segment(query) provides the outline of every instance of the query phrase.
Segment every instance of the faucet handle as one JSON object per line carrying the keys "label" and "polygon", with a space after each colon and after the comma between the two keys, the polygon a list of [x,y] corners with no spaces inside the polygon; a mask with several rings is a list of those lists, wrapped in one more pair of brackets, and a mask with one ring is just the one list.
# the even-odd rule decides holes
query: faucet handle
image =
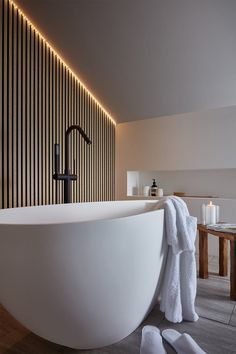
{"label": "faucet handle", "polygon": [[57,174],[59,174],[60,166],[60,145],[58,144],[54,144],[54,148],[55,164],[55,174],[59,175]]}

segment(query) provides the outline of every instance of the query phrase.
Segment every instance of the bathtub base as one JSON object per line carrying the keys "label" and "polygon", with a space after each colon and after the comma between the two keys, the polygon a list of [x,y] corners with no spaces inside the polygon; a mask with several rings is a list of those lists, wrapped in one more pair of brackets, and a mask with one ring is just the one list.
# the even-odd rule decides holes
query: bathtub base
{"label": "bathtub base", "polygon": [[[0,302],[17,320],[34,333],[48,340],[71,348],[82,349],[93,349],[113,344],[125,338],[139,326],[150,311],[159,292],[167,246],[163,236],[163,210],[155,210],[134,215],[112,219],[95,221],[63,224],[19,225],[0,224]],[[131,205],[138,205],[131,201]]]}

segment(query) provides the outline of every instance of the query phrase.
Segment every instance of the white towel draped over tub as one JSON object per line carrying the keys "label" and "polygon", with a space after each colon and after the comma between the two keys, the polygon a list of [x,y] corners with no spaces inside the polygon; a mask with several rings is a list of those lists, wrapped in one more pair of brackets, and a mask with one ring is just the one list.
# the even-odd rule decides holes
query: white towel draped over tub
{"label": "white towel draped over tub", "polygon": [[160,310],[165,313],[165,317],[170,321],[175,323],[180,322],[183,320],[192,321],[198,321],[198,316],[195,310],[194,301],[195,303],[197,280],[196,272],[195,249],[195,242],[197,227],[197,218],[189,215],[188,209],[186,203],[181,199],[174,196],[170,196],[157,203],[157,208],[164,208],[165,212],[164,223],[165,221],[165,231],[168,244],[168,252],[163,284],[162,288]]}

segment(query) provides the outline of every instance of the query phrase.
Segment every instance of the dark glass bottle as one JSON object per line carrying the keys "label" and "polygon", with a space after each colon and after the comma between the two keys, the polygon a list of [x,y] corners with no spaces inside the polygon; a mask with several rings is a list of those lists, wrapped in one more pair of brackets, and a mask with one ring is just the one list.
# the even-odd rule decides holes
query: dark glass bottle
{"label": "dark glass bottle", "polygon": [[156,181],[157,180],[153,179],[153,183],[150,189],[150,195],[153,196],[157,196],[157,191],[158,187],[157,186]]}

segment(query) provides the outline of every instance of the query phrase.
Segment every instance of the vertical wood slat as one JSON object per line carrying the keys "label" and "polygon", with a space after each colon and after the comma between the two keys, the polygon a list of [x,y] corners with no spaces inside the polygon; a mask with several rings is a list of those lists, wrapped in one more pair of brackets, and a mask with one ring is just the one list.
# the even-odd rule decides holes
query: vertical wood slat
{"label": "vertical wood slat", "polygon": [[[76,82],[74,77],[73,79],[73,124],[76,124],[77,120],[77,98],[76,100],[77,94],[77,87]],[[74,144],[73,151],[76,151],[75,158],[75,169],[74,173],[77,174],[78,174],[78,136],[76,135],[74,140]],[[74,202],[76,202],[78,201],[77,196],[78,195],[77,193],[78,187],[77,189],[78,183],[78,179],[75,184],[74,182]]]}
{"label": "vertical wood slat", "polygon": [[[78,176],[79,182],[79,202],[83,201],[82,200],[82,173],[81,175],[82,167],[82,142],[80,138],[79,140],[79,172]],[[81,85],[79,85],[78,99],[79,103],[79,107],[78,115],[79,115],[78,119],[78,123],[81,127],[82,121],[82,92]]]}
{"label": "vertical wood slat", "polygon": [[50,125],[49,104],[50,93],[49,92],[49,63],[50,65],[49,56],[49,51],[47,46],[46,45],[45,54],[45,202],[46,204],[50,204],[50,203],[49,183],[51,179],[50,177],[51,175],[49,169],[49,162],[50,156],[49,143]]}
{"label": "vertical wood slat", "polygon": [[30,182],[30,130],[31,126],[30,113],[30,105],[31,99],[30,94],[31,96],[30,89],[30,50],[31,52],[30,43],[30,28],[26,28],[26,78],[27,76],[26,83],[26,98],[25,96],[26,104],[26,122],[25,131],[26,137],[25,135],[26,141],[26,197],[26,204],[28,207],[31,203]]}
{"label": "vertical wood slat", "polygon": [[22,22],[18,12],[17,13],[17,31],[18,35],[17,42],[17,93],[16,101],[17,99],[17,114],[16,118],[17,122],[17,206],[21,206],[21,191],[22,181],[21,177],[22,177],[21,173],[22,167],[22,158],[21,160],[22,154],[21,131],[21,116],[22,108],[21,103],[22,105],[21,96],[21,83],[22,79],[21,74],[21,70],[22,62],[21,64],[22,54],[21,55],[22,47]]}
{"label": "vertical wood slat", "polygon": [[8,0],[2,0],[0,4],[0,13],[2,29],[0,35],[0,110],[1,114],[0,127],[1,144],[0,149],[0,166],[1,172],[0,183],[1,187],[0,208],[63,202],[63,183],[54,181],[52,177],[54,166],[53,143],[60,143],[61,153],[61,172],[64,172],[64,167],[65,130],[72,124],[79,124],[92,141],[92,145],[87,145],[78,133],[74,132],[70,138],[70,172],[79,174],[79,181],[73,183],[73,202],[107,200],[114,198],[114,151],[115,127],[94,99],[77,80],[49,47]]}
{"label": "vertical wood slat", "polygon": [[[85,148],[85,144],[83,140],[84,139],[81,139],[82,143],[82,158],[81,156],[82,162],[82,169],[80,173],[82,174],[82,196],[83,194],[82,201],[85,202],[86,200],[86,178],[85,174],[86,168],[86,161]],[[82,98],[83,96],[82,103],[82,108],[83,106],[82,113],[82,128],[85,129],[86,119],[86,93],[83,87],[82,92]]]}
{"label": "vertical wood slat", "polygon": [[99,144],[100,146],[100,162],[101,160],[100,167],[100,173],[101,177],[100,184],[101,190],[100,188],[101,201],[103,201],[103,197],[104,183],[103,162],[103,144],[104,146],[103,137],[103,113],[101,109],[100,110],[100,134],[101,144]]}
{"label": "vertical wood slat", "polygon": [[[57,114],[56,118],[57,124],[57,141],[60,145],[60,147],[61,155],[62,155],[62,148],[63,149],[60,132],[61,130],[61,120],[62,122],[61,113],[61,97],[60,99],[61,91],[61,70],[60,63],[58,59],[56,59],[56,65],[57,63],[56,69],[57,69],[56,73],[57,83]],[[59,203],[60,203],[61,197],[61,184],[56,182],[55,181],[57,188],[57,197],[56,202]],[[61,157],[61,171],[63,171],[63,160],[62,156]]]}
{"label": "vertical wood slat", "polygon": [[96,106],[96,131],[95,129],[96,146],[95,145],[96,153],[95,157],[96,165],[96,197],[96,201],[99,201],[99,182],[100,184],[99,177],[100,170],[99,165],[99,158],[98,160],[99,154],[99,138],[100,140],[99,131],[99,123],[98,125],[99,117],[99,109],[97,103]]}
{"label": "vertical wood slat", "polygon": [[[76,171],[78,176],[77,181],[77,197],[76,201],[79,202],[80,202],[80,164],[80,138],[79,140],[77,136],[77,171]],[[79,83],[76,87],[76,119],[75,123],[78,124],[80,123],[80,85]]]}
{"label": "vertical wood slat", "polygon": [[46,158],[45,153],[45,147],[46,143],[45,136],[45,126],[46,106],[45,93],[46,89],[45,85],[46,73],[45,52],[46,53],[45,43],[46,42],[42,41],[42,87],[42,104],[41,121],[41,125],[42,133],[41,131],[42,136],[41,153],[41,162],[42,188],[42,204],[46,204],[46,193],[45,195],[46,190],[45,186],[46,182],[46,177],[45,162]]}
{"label": "vertical wood slat", "polygon": [[13,84],[12,85],[13,91],[12,89],[13,101],[13,142],[12,146],[13,154],[12,177],[13,181],[12,206],[17,206],[18,202],[17,201],[18,194],[17,187],[18,183],[17,178],[18,174],[17,169],[17,118],[17,38],[18,40],[17,33],[17,13],[14,13],[12,24],[12,59]]}
{"label": "vertical wood slat", "polygon": [[102,199],[102,192],[101,194],[102,186],[102,175],[101,171],[102,167],[102,153],[101,155],[102,147],[102,138],[101,133],[102,129],[101,118],[101,110],[99,106],[98,111],[98,115],[99,119],[98,130],[99,141],[98,146],[98,155],[99,165],[98,163],[99,171],[98,185],[99,195],[99,201],[103,200]]}
{"label": "vertical wood slat", "polygon": [[[53,102],[53,120],[54,132],[53,136],[54,138],[53,143],[59,143],[58,128],[58,74],[57,76],[58,71],[58,67],[56,58],[54,54],[53,55]],[[59,188],[58,183],[54,182],[53,184],[54,190],[54,203],[57,203],[58,197],[58,193]]]}
{"label": "vertical wood slat", "polygon": [[[84,201],[87,201],[87,184],[88,186],[87,179],[87,173],[86,175],[87,169],[87,147],[85,142],[83,139],[83,146],[84,152],[83,157],[84,163],[83,168],[83,172],[84,182],[83,186],[84,192]],[[84,89],[84,123],[82,128],[83,128],[86,133],[87,129],[87,93]]]}
{"label": "vertical wood slat", "polygon": [[[57,136],[57,119],[56,121],[57,115],[57,92],[56,71],[56,62],[54,54],[51,51],[51,104],[52,124],[52,139],[49,143],[53,146],[52,149],[52,154],[51,158],[53,159],[52,162],[52,168],[53,174],[55,170],[54,161],[54,143],[58,143]],[[55,204],[57,199],[57,186],[55,182],[53,181],[51,185],[52,189],[52,203]]]}
{"label": "vertical wood slat", "polygon": [[106,138],[107,144],[106,148],[107,150],[107,169],[108,173],[107,184],[108,184],[107,189],[107,200],[110,200],[110,185],[111,187],[110,178],[110,153],[111,155],[110,146],[110,121],[108,124],[107,130],[106,128],[107,140]]}
{"label": "vertical wood slat", "polygon": [[42,40],[39,39],[38,42],[38,118],[38,158],[37,162],[38,168],[37,174],[38,172],[38,204],[42,206],[42,162],[41,164],[42,158],[42,76],[43,72],[42,65]]}
{"label": "vertical wood slat", "polygon": [[39,71],[39,41],[38,36],[35,32],[34,56],[35,60],[34,67],[34,109],[33,117],[34,123],[34,142],[35,146],[34,153],[34,190],[35,196],[34,201],[36,206],[37,204],[38,206],[39,202],[38,183],[39,179],[38,174],[38,156],[39,136],[39,132],[38,128],[39,126],[38,122],[39,116],[39,84],[38,80],[39,76],[38,69]]}
{"label": "vertical wood slat", "polygon": [[[91,179],[92,171],[92,150],[91,145],[88,145],[87,147],[87,151],[88,167],[87,178],[89,183],[88,190],[88,201],[91,202],[92,198],[92,177]],[[92,137],[91,124],[91,97],[92,96],[88,95],[88,129],[87,133],[89,137]]]}
{"label": "vertical wood slat", "polygon": [[[71,80],[71,123],[74,124],[76,123],[75,112],[75,92],[74,77],[72,77]],[[75,174],[77,174],[77,147],[76,143],[77,139],[77,134],[75,134],[73,141],[72,149],[73,157],[73,169],[72,173]],[[72,200],[75,204],[76,200],[76,193],[77,181],[73,183],[73,187]]]}
{"label": "vertical wood slat", "polygon": [[96,188],[97,184],[97,170],[96,161],[97,161],[96,157],[96,153],[97,149],[96,148],[97,144],[96,125],[96,104],[94,104],[93,107],[93,144],[92,148],[93,150],[93,198],[96,202],[97,200],[97,192]]}
{"label": "vertical wood slat", "polygon": [[13,36],[12,31],[12,24],[13,20],[12,11],[12,7],[9,3],[8,12],[8,44],[7,42],[8,50],[8,103],[7,101],[8,108],[7,131],[8,136],[7,153],[7,189],[7,206],[12,207],[13,184],[12,162],[13,158],[13,152],[12,148],[13,134],[12,127],[13,129],[13,95],[12,88],[13,84],[12,61],[12,40]]}
{"label": "vertical wood slat", "polygon": [[8,207],[7,200],[7,192],[8,186],[7,181],[8,177],[7,172],[8,167],[7,160],[8,154],[6,153],[8,150],[8,133],[7,129],[8,113],[7,109],[8,91],[8,49],[7,45],[8,39],[8,3],[3,10],[3,84],[3,103],[2,101],[3,107],[3,112],[2,139],[3,161],[2,178],[2,182],[3,180],[2,187],[3,207],[6,208]]}
{"label": "vertical wood slat", "polygon": [[110,194],[111,192],[111,199],[115,198],[114,197],[112,193],[113,189],[114,191],[114,186],[112,178],[112,162],[114,157],[113,154],[114,154],[112,150],[114,142],[113,141],[112,132],[113,134],[112,124],[110,124],[110,152],[111,150],[110,159],[110,177],[111,189]]}
{"label": "vertical wood slat", "polygon": [[[66,67],[63,66],[61,62],[62,72],[62,114],[62,124],[61,128],[62,146],[62,152],[66,151],[65,150],[65,132],[67,128],[66,115],[66,73]],[[60,182],[62,190],[61,199],[61,203],[63,202],[64,198],[64,184]],[[62,154],[63,158],[63,171],[65,171],[65,158],[64,154]]]}
{"label": "vertical wood slat", "polygon": [[104,171],[107,171],[108,173],[107,164],[107,157],[106,144],[107,140],[106,131],[106,117],[104,113],[103,114],[103,132],[104,140],[103,147],[104,165],[103,171],[104,181],[104,200],[107,201],[107,190],[108,186],[107,179],[107,173],[104,173]]}
{"label": "vertical wood slat", "polygon": [[[69,73],[67,69],[65,69],[65,99],[64,103],[65,113],[64,111],[65,119],[65,124],[64,133],[70,125],[69,110],[69,83],[70,85],[69,77]],[[69,164],[70,174],[71,172],[72,165],[71,162],[72,157],[71,150],[71,144],[73,136],[73,133],[72,133],[69,139]],[[73,182],[72,183],[73,185]]]}
{"label": "vertical wood slat", "polygon": [[31,47],[30,54],[30,123],[31,121],[30,130],[30,193],[31,201],[30,205],[35,205],[35,188],[34,181],[35,177],[34,170],[34,157],[35,143],[34,138],[35,122],[34,118],[35,96],[35,91],[34,93],[35,85],[34,79],[35,64],[34,55],[35,33],[32,29],[31,31],[30,42],[30,49]]}
{"label": "vertical wood slat", "polygon": [[101,109],[101,116],[100,114],[101,124],[101,156],[101,199],[103,202],[104,198],[104,182],[105,174],[103,173],[104,169],[104,139],[103,122],[103,113]]}
{"label": "vertical wood slat", "polygon": [[[75,124],[74,109],[74,79],[70,74],[69,76],[70,81],[69,90],[69,121],[71,125],[74,124]],[[76,133],[72,136],[71,147],[71,172],[74,174],[76,174],[76,165],[77,151],[76,144],[77,132],[74,132]],[[75,193],[77,182],[78,181],[76,181],[72,183],[72,202],[76,202]]]}
{"label": "vertical wood slat", "polygon": [[[89,152],[89,163],[90,163],[89,167],[90,175],[89,173],[90,189],[90,197],[89,201],[91,202],[92,201],[93,191],[93,183],[92,185],[93,177],[93,151],[91,146],[90,145]],[[89,136],[92,137],[92,100],[90,95],[89,106],[90,110],[89,119]]]}
{"label": "vertical wood slat", "polygon": [[99,120],[100,118],[99,113],[99,108],[97,105],[96,110],[97,119],[96,130],[97,141],[96,148],[96,159],[97,165],[96,163],[97,173],[97,187],[96,185],[97,191],[97,200],[100,201],[100,162],[99,158],[100,154],[100,143],[99,145],[100,137],[100,131]]}
{"label": "vertical wood slat", "polygon": [[[3,19],[3,3],[4,2],[0,1],[0,50],[0,171],[3,171],[3,144],[2,146],[3,138],[3,106],[2,102],[3,98],[3,90],[4,92],[3,85],[4,82],[3,77],[3,67],[4,69],[3,62],[3,32],[4,34],[3,27],[4,26]],[[3,188],[3,172],[0,172],[0,186],[1,190],[0,199],[0,209],[4,208],[3,207],[3,200],[2,196]]]}
{"label": "vertical wood slat", "polygon": [[22,81],[21,80],[22,85],[21,90],[21,110],[22,108],[21,117],[21,133],[22,151],[22,155],[21,159],[22,161],[21,176],[22,186],[21,195],[22,205],[25,206],[27,205],[27,196],[26,185],[27,181],[26,170],[26,130],[25,132],[27,124],[26,119],[26,106],[27,108],[26,99],[26,85],[27,79],[26,72],[27,74],[26,65],[26,57],[27,59],[26,51],[27,45],[26,47],[27,33],[26,22],[22,17],[22,49],[21,53],[22,57],[21,63],[22,67],[21,75]]}
{"label": "vertical wood slat", "polygon": [[[59,62],[60,82],[59,88],[60,88],[59,104],[60,106],[59,115],[60,119],[58,124],[59,124],[59,138],[61,150],[61,154],[64,150],[64,136],[63,132],[65,131],[64,124],[64,114],[63,107],[64,109],[63,102],[63,97],[64,97],[63,93],[65,92],[64,87],[64,69],[60,62]],[[59,184],[60,189],[59,190],[59,203],[62,203],[63,199],[64,192],[63,189],[63,184],[61,183],[56,183]],[[61,156],[61,169],[63,172],[65,167],[64,164],[64,157],[62,153]]]}
{"label": "vertical wood slat", "polygon": [[49,178],[48,187],[48,198],[49,204],[53,204],[53,187],[52,170],[54,174],[53,165],[53,140],[54,142],[53,136],[52,121],[53,123],[52,108],[52,54],[50,48],[48,51],[48,66],[49,64],[48,71],[48,145],[49,143],[48,150],[49,157],[48,166],[48,174]]}
{"label": "vertical wood slat", "polygon": [[[80,183],[80,202],[83,202],[84,200],[84,175],[83,177],[84,165],[83,148],[82,139],[79,139],[79,143],[80,147],[79,149],[80,153],[80,169],[79,173]],[[82,128],[84,124],[84,110],[83,112],[84,106],[84,100],[83,89],[84,88],[80,87],[80,117],[79,124]]]}

